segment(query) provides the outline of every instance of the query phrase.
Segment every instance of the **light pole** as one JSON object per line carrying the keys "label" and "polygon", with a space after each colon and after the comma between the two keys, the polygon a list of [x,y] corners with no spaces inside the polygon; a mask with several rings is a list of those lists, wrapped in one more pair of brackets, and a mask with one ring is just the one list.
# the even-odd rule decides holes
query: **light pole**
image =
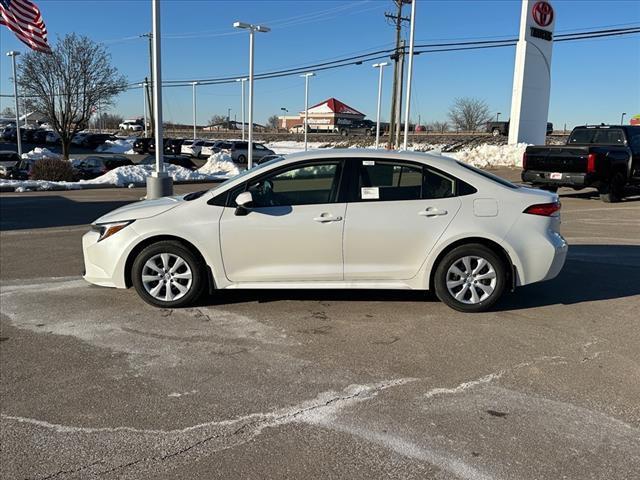
{"label": "light pole", "polygon": [[239,78],[241,79],[236,79],[236,82],[241,82],[241,111],[242,131],[242,141],[245,141],[245,83],[247,79],[248,78]]}
{"label": "light pole", "polygon": [[16,63],[16,57],[21,53],[16,51],[9,51],[6,55],[12,57],[13,74],[14,88],[15,112],[16,118],[16,134],[17,152],[21,158],[22,154],[21,135],[19,121],[19,105],[17,84]]}
{"label": "light pole", "polygon": [[146,92],[146,88],[147,84],[146,81],[141,84],[143,96],[143,109],[144,115],[143,113],[144,119],[144,135],[146,138],[148,134],[147,127],[147,111]]}
{"label": "light pole", "polygon": [[620,125],[621,125],[625,124],[623,123],[624,121],[624,117],[626,116],[626,112],[623,112],[621,115]]}
{"label": "light pole", "polygon": [[408,68],[407,87],[406,99],[405,118],[403,149],[407,151],[408,140],[410,109],[411,93],[413,69],[414,47],[415,18],[416,14],[416,6],[417,0],[412,0],[411,5],[410,37],[409,54]]}
{"label": "light pole", "polygon": [[308,72],[300,76],[305,78],[305,110],[304,133],[304,150],[307,151],[307,145],[308,123],[308,88],[309,78],[316,75],[312,72]]}
{"label": "light pole", "polygon": [[246,29],[249,30],[249,96],[248,100],[249,102],[248,121],[249,125],[248,132],[248,160],[247,168],[251,169],[253,165],[253,96],[254,66],[254,32],[260,32],[267,33],[271,29],[265,26],[249,24],[237,21],[232,24],[234,28]]}
{"label": "light pole", "polygon": [[197,122],[196,105],[196,86],[200,83],[198,82],[192,82],[192,89],[193,111],[193,138],[195,141],[196,137],[196,126]]}
{"label": "light pole", "polygon": [[153,199],[172,195],[173,191],[173,179],[165,172],[163,157],[164,152],[163,145],[162,96],[161,59],[161,40],[160,17],[160,0],[152,0],[152,18],[153,28],[152,32],[153,48],[153,109],[155,112],[155,146],[156,168],[150,177],[147,177],[147,199]]}
{"label": "light pole", "polygon": [[384,67],[388,65],[388,62],[383,62],[372,65],[374,68],[378,68],[379,70],[378,92],[377,101],[376,129],[376,135],[375,146],[376,150],[379,146],[380,128],[380,120],[381,98],[382,91],[383,71]]}
{"label": "light pole", "polygon": [[501,112],[497,112],[496,115],[496,122],[500,121],[499,120],[499,116],[501,115]]}

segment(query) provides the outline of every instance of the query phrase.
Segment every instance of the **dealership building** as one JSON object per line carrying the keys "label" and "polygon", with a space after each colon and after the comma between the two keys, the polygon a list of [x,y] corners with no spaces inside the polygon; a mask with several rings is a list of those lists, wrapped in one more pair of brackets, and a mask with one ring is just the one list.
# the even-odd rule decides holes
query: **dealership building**
{"label": "dealership building", "polygon": [[[333,131],[342,126],[349,126],[352,122],[364,119],[365,115],[357,110],[334,98],[329,99],[310,107],[308,111],[308,121],[310,130],[324,130]],[[279,116],[279,128],[289,130],[294,127],[304,125],[305,112],[301,111],[299,115],[283,116]]]}

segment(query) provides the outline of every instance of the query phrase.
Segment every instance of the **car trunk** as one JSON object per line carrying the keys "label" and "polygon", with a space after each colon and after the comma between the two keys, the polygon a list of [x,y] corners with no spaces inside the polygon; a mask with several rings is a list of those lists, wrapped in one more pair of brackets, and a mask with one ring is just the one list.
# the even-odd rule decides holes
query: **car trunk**
{"label": "car trunk", "polygon": [[526,151],[526,170],[530,170],[552,172],[573,172],[578,173],[587,171],[587,163],[589,151],[589,147],[548,146],[546,147],[528,147]]}

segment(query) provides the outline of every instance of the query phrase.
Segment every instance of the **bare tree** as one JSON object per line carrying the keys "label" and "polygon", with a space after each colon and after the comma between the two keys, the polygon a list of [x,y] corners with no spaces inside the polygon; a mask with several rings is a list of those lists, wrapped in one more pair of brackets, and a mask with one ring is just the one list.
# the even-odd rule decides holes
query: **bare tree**
{"label": "bare tree", "polygon": [[279,119],[278,115],[271,115],[267,120],[267,126],[272,129],[277,130],[279,125]]}
{"label": "bare tree", "polygon": [[450,127],[447,121],[434,121],[429,125],[429,129],[436,132],[443,133],[449,131]]}
{"label": "bare tree", "polygon": [[100,114],[99,117],[93,117],[90,123],[93,128],[100,128],[110,130],[115,130],[119,129],[119,125],[123,122],[124,118],[117,114],[111,114],[106,112]]}
{"label": "bare tree", "polygon": [[226,124],[227,120],[227,116],[226,115],[222,115],[214,114],[209,121],[209,125],[217,125]]}
{"label": "bare tree", "polygon": [[0,116],[8,118],[15,118],[15,111],[10,107],[6,107],[6,108],[1,111],[3,112],[0,112]]}
{"label": "bare tree", "polygon": [[485,101],[474,98],[465,97],[463,98],[456,98],[449,111],[449,117],[453,126],[462,131],[475,131],[490,119],[490,111],[488,106]]}
{"label": "bare tree", "polygon": [[54,130],[60,135],[62,146],[62,155],[66,160],[69,156],[71,140],[77,132],[87,127],[92,114],[98,106],[104,108],[112,105],[115,96],[126,89],[126,79],[111,64],[111,58],[104,47],[85,36],[80,36],[72,33],[59,40],[50,54],[35,52],[26,53],[22,57],[18,82],[24,94],[29,100],[29,107],[47,117]]}

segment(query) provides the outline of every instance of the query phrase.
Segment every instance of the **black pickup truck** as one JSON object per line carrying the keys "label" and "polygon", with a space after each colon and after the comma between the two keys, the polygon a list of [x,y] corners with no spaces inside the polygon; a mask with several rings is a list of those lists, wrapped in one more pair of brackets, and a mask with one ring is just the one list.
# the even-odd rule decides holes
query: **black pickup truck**
{"label": "black pickup truck", "polygon": [[569,137],[566,145],[554,146],[528,146],[523,157],[522,180],[548,190],[556,191],[558,187],[572,187],[577,190],[587,187],[597,187],[601,199],[606,202],[617,202],[623,198],[625,186],[631,184],[640,184],[640,126],[632,126],[601,125],[599,126],[581,126],[574,128]]}

